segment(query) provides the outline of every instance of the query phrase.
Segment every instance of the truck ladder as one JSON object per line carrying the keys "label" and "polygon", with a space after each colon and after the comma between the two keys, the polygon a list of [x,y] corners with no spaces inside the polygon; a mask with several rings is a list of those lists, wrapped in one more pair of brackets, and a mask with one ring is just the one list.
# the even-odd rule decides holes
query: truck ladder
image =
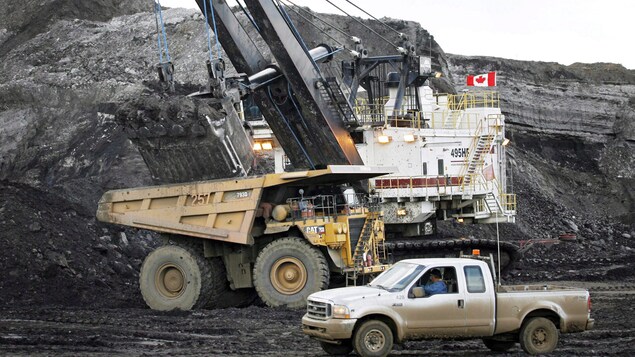
{"label": "truck ladder", "polygon": [[346,277],[346,286],[349,286],[349,284],[356,285],[357,279],[360,274],[364,272],[366,266],[366,262],[364,259],[364,252],[372,255],[373,262],[373,266],[378,265],[386,259],[386,251],[383,242],[378,241],[374,232],[375,222],[379,219],[380,213],[371,211],[368,215],[361,230],[360,235],[354,250],[352,257],[354,267],[345,269]]}

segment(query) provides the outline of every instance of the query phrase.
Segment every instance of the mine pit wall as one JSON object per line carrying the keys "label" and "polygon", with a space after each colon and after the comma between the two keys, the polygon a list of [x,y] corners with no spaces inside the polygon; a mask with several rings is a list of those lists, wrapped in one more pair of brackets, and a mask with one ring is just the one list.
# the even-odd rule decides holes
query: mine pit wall
{"label": "mine pit wall", "polygon": [[80,90],[53,86],[28,84],[24,85],[0,84],[0,95],[7,110],[0,110],[0,180],[7,180],[57,192],[92,211],[101,194],[99,187],[109,185],[125,187],[150,184],[148,171],[136,150],[124,136],[121,128],[115,123],[114,116],[101,112],[99,102],[112,97],[108,89],[91,87]]}
{"label": "mine pit wall", "polygon": [[513,128],[507,132],[512,133],[515,147],[507,151],[511,155],[514,182],[526,181],[540,189],[546,198],[551,198],[563,203],[566,207],[575,211],[580,218],[590,218],[611,217],[616,218],[626,224],[633,222],[635,209],[635,178],[630,171],[635,167],[635,143],[623,141],[622,143],[589,141],[576,136],[569,135],[529,133],[525,130],[517,131]]}

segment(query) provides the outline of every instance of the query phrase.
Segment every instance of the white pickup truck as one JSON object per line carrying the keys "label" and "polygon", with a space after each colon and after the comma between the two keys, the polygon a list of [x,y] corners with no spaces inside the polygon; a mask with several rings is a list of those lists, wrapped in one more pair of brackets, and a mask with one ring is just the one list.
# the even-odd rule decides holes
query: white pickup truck
{"label": "white pickup truck", "polygon": [[[410,340],[432,339],[481,338],[488,349],[495,351],[507,351],[519,342],[523,350],[530,354],[552,353],[558,343],[559,333],[581,332],[593,328],[594,320],[590,317],[591,303],[589,292],[583,289],[544,285],[496,286],[490,265],[482,260],[467,258],[437,258],[433,259],[415,259],[400,261],[365,286],[341,288],[321,291],[308,296],[307,311],[302,320],[302,328],[304,333],[318,340],[326,353],[336,355],[348,354],[354,350],[361,356],[385,356],[389,354],[394,344]],[[435,268],[441,274],[448,292],[427,296],[424,288]]]}

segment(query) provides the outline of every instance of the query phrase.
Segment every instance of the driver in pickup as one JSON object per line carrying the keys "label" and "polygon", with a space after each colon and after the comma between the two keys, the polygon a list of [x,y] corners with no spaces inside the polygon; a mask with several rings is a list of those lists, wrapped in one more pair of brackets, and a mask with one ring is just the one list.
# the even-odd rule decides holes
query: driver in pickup
{"label": "driver in pickup", "polygon": [[430,272],[430,281],[424,286],[424,290],[427,296],[438,294],[442,294],[447,293],[448,289],[446,284],[442,279],[442,273],[437,269],[432,269]]}

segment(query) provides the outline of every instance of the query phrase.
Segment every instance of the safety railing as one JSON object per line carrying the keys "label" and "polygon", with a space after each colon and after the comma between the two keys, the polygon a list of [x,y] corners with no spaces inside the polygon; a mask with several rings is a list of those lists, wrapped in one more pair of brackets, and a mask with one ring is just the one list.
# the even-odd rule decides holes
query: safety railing
{"label": "safety railing", "polygon": [[[358,99],[354,109],[360,125],[367,125],[375,127],[381,126],[388,127],[404,127],[416,129],[475,129],[483,118],[482,113],[467,112],[463,109],[449,109],[429,111],[424,112],[410,109],[404,109],[396,110],[389,107],[386,107],[384,103],[377,103],[371,104],[364,100]],[[469,106],[461,104],[460,106]]]}
{"label": "safety railing", "polygon": [[478,121],[479,113],[469,113],[453,111],[426,112],[422,112],[411,110],[393,110],[384,108],[378,105],[358,105],[356,108],[356,114],[361,125],[392,127],[403,127],[417,129],[471,129],[475,127]]}
{"label": "safety railing", "polygon": [[379,200],[373,198],[361,193],[346,193],[339,195],[321,195],[297,197],[287,199],[286,203],[289,207],[290,219],[302,219],[318,217],[326,217],[344,215],[365,214],[369,212],[380,212]]}
{"label": "safety railing", "polygon": [[434,96],[446,96],[447,106],[449,110],[463,110],[473,108],[499,108],[500,105],[499,92],[483,91],[485,92],[453,94],[438,94]]}
{"label": "safety railing", "polygon": [[516,211],[517,207],[517,198],[516,194],[501,193],[499,197],[500,197],[501,205],[506,213],[509,212],[511,213]]}

